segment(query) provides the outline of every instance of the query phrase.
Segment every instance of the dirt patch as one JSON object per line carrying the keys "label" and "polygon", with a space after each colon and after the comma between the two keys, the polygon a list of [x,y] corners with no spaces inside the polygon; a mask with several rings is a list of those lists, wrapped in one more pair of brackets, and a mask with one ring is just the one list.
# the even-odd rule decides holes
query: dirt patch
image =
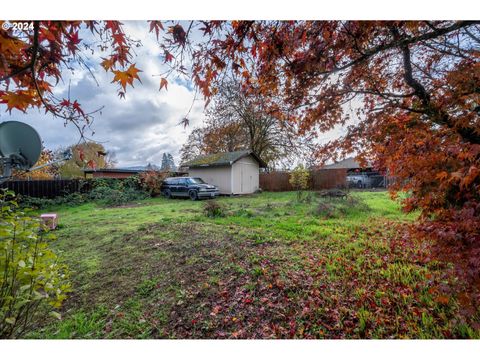
{"label": "dirt patch", "polygon": [[239,237],[237,228],[231,225],[226,230],[224,226],[198,223],[174,224],[159,223],[144,226],[135,232],[115,237],[111,242],[99,246],[100,260],[99,270],[90,276],[74,277],[74,290],[65,305],[65,309],[78,308],[92,308],[102,303],[119,304],[136,295],[137,286],[145,279],[158,279],[156,289],[165,289],[186,288],[210,282],[211,278],[217,276],[224,277],[229,275],[227,268],[244,258],[256,247],[253,236],[249,237],[247,233]]}

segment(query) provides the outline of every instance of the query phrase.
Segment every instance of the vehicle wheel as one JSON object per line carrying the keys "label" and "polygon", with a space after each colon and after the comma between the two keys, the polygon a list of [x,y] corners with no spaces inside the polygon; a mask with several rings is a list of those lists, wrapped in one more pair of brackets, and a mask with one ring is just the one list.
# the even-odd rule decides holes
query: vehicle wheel
{"label": "vehicle wheel", "polygon": [[170,199],[172,198],[171,191],[168,189],[164,191],[164,196],[169,199]]}
{"label": "vehicle wheel", "polygon": [[196,191],[195,190],[191,190],[190,192],[189,190],[189,195],[190,199],[194,201],[198,199],[198,196]]}
{"label": "vehicle wheel", "polygon": [[360,188],[362,188],[362,182],[360,181],[357,182],[357,187]]}

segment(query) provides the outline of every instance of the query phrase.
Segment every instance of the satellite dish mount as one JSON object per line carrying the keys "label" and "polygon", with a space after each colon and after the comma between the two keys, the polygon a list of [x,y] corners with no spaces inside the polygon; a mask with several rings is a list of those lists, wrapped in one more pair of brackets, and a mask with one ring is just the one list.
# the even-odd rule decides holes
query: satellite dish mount
{"label": "satellite dish mount", "polygon": [[27,124],[16,121],[7,121],[0,124],[0,160],[2,167],[2,174],[1,179],[10,177],[13,169],[28,170],[37,162],[40,157],[42,146],[40,137],[34,128]]}

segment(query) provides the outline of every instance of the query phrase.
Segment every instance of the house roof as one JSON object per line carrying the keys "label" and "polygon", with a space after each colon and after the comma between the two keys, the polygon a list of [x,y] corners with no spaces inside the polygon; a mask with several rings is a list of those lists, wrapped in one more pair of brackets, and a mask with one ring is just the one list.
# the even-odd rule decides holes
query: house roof
{"label": "house roof", "polygon": [[122,169],[127,170],[144,171],[149,170],[153,170],[157,171],[162,169],[158,166],[153,164],[149,164],[147,165],[141,165],[137,166],[123,167]]}
{"label": "house roof", "polygon": [[158,171],[161,169],[156,165],[148,164],[149,165],[144,165],[134,166],[119,168],[106,168],[88,169],[84,169],[84,172],[88,173],[93,172],[100,172],[121,173],[137,173],[151,170]]}
{"label": "house roof", "polygon": [[[101,168],[97,169],[83,169],[84,173],[94,173],[98,172],[105,173],[123,173],[136,174],[150,170],[150,169],[139,169],[123,168]],[[170,174],[175,174],[179,175],[182,174],[186,174],[186,172],[182,171],[169,171]],[[156,171],[160,171],[161,170],[155,169],[151,169],[152,170]]]}
{"label": "house roof", "polygon": [[[333,164],[323,166],[321,169],[351,169],[362,168],[362,166],[352,157],[351,157],[340,161]],[[371,164],[367,163],[367,168],[371,167]]]}
{"label": "house roof", "polygon": [[83,171],[86,173],[100,172],[117,173],[137,173],[145,170],[124,169],[116,168],[100,168],[98,169],[84,169]]}
{"label": "house roof", "polygon": [[253,151],[249,150],[244,150],[240,151],[219,153],[205,155],[201,155],[190,161],[181,165],[192,168],[205,167],[224,166],[228,166],[241,159],[248,156],[252,156],[258,162],[260,167],[264,168],[268,165],[256,155]]}

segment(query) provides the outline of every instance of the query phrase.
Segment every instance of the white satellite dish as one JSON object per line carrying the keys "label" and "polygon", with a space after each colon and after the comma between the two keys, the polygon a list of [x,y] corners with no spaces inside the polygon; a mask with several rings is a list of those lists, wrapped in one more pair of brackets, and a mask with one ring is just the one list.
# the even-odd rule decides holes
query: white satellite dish
{"label": "white satellite dish", "polygon": [[27,124],[16,121],[7,121],[0,124],[0,159],[3,164],[3,176],[7,177],[11,175],[12,168],[28,170],[37,162],[40,157],[42,146],[40,136],[34,128]]}

